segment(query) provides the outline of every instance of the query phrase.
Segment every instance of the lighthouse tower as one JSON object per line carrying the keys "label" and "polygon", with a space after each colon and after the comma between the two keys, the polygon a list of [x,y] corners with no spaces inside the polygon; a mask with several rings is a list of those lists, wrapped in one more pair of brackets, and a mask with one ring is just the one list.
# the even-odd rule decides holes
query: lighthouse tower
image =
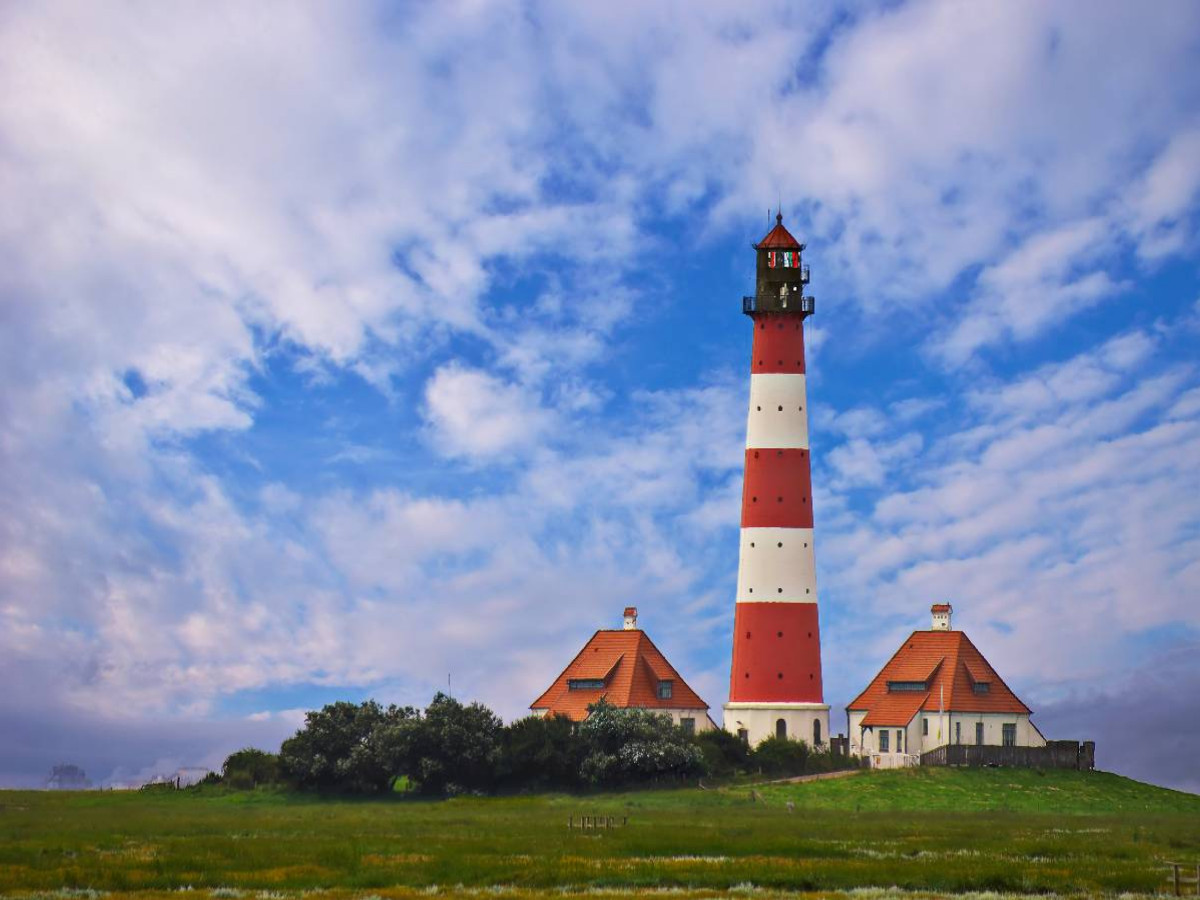
{"label": "lighthouse tower", "polygon": [[724,726],[753,745],[770,736],[785,736],[819,746],[828,740],[828,709],[823,697],[813,533],[813,515],[808,434],[803,320],[814,312],[814,299],[802,293],[809,280],[809,268],[800,261],[804,247],[786,229],[779,214],[775,226],[757,245],[756,295],[743,298],[743,311],[754,324],[730,695],[724,710]]}

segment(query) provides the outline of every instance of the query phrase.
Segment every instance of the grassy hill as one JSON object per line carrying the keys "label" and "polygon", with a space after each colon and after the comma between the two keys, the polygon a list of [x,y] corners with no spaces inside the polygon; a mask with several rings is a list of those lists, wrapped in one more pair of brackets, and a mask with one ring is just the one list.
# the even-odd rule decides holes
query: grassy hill
{"label": "grassy hill", "polygon": [[793,785],[771,785],[760,789],[766,798],[791,802],[806,809],[834,809],[864,811],[1015,811],[1045,813],[1090,813],[1165,812],[1191,813],[1200,816],[1200,796],[1148,785],[1112,773],[1014,769],[920,768],[873,772],[868,775]]}
{"label": "grassy hill", "polygon": [[[80,793],[0,792],[0,894],[75,896],[89,890],[112,892],[105,900],[155,900],[161,892],[193,888],[198,900],[300,898],[303,891],[332,890],[334,897],[406,897],[422,891],[458,894],[468,890],[536,897],[597,890],[628,894],[669,887],[685,896],[816,891],[823,896],[862,888],[901,889],[924,897],[974,891],[1044,894],[1151,893],[1166,886],[1162,859],[1200,863],[1200,797],[1159,789],[1102,773],[1045,773],[999,770],[862,773],[839,780],[712,791],[690,789],[587,796],[464,798],[444,802],[334,799],[279,793]],[[628,817],[628,826],[598,833],[567,829],[567,818],[584,814]]]}

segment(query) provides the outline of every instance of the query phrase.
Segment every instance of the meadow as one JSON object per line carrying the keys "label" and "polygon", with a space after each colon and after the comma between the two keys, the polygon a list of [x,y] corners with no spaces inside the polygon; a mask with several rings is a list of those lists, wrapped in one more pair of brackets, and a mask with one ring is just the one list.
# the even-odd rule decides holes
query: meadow
{"label": "meadow", "polygon": [[[1157,892],[1166,888],[1164,860],[1200,863],[1200,797],[1152,787],[1104,773],[942,769],[858,774],[837,780],[723,789],[491,798],[351,800],[267,791],[0,793],[0,895],[92,898],[107,893],[150,900],[187,890],[207,898],[280,898],[320,892],[330,898],[478,894],[538,897],[576,892],[620,895],[669,892],[682,897],[787,893],[928,896],[974,892],[1081,895]],[[567,828],[568,818],[583,814],[629,818],[627,826],[594,832]]]}

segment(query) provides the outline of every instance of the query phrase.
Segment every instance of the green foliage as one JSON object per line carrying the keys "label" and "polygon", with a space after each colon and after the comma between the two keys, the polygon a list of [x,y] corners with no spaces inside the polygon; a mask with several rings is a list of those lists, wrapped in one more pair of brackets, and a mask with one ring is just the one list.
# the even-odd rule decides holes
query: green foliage
{"label": "green foliage", "polygon": [[609,787],[654,781],[665,777],[678,778],[697,777],[706,773],[703,753],[690,736],[674,725],[669,716],[642,709],[614,707],[603,700],[589,707],[589,716],[578,726],[586,751],[581,768],[582,777],[592,786]]}
{"label": "green foliage", "polygon": [[723,729],[709,729],[698,734],[695,739],[704,757],[706,769],[709,774],[718,777],[729,777],[749,770],[751,766],[751,751],[746,741]]}
{"label": "green foliage", "polygon": [[279,783],[281,779],[279,760],[278,755],[253,748],[244,748],[227,757],[222,767],[221,782],[230,788],[242,790],[253,789],[261,785],[274,785]]}
{"label": "green foliage", "polygon": [[503,730],[503,768],[500,780],[501,786],[511,789],[544,790],[549,788],[570,789],[579,786],[581,768],[586,752],[586,746],[574,722],[564,716],[555,715],[550,717],[530,716],[514,721]]}
{"label": "green foliage", "polygon": [[784,737],[772,736],[759,743],[753,750],[752,759],[753,765],[767,775],[776,776],[789,776],[805,774],[810,753],[809,747],[805,742]]}
{"label": "green foliage", "polygon": [[405,772],[416,780],[424,794],[453,794],[468,791],[487,791],[493,789],[500,765],[502,721],[489,708],[477,702],[466,705],[439,692],[426,709],[423,717],[410,718],[404,722],[394,746],[403,748],[403,752],[388,759],[393,773]]}
{"label": "green foliage", "polygon": [[417,714],[410,708],[382,707],[372,699],[357,705],[343,701],[326,705],[323,709],[306,713],[305,727],[283,743],[279,757],[280,768],[283,774],[298,786],[326,790],[338,790],[356,793],[377,793],[388,789],[395,774],[392,745],[381,748],[381,735],[394,726],[399,726]]}

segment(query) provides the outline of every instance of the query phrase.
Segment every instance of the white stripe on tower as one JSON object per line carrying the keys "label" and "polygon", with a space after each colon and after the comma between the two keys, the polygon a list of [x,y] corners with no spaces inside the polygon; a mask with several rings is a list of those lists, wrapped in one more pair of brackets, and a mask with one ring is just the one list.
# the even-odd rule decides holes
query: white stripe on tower
{"label": "white stripe on tower", "polygon": [[778,448],[787,449],[808,448],[808,434],[806,400],[806,376],[802,374],[770,374],[760,373],[751,375],[750,397],[746,444],[747,448]]}
{"label": "white stripe on tower", "polygon": [[764,602],[817,603],[817,598],[813,544],[813,528],[758,527],[741,529],[741,540],[736,603]]}

